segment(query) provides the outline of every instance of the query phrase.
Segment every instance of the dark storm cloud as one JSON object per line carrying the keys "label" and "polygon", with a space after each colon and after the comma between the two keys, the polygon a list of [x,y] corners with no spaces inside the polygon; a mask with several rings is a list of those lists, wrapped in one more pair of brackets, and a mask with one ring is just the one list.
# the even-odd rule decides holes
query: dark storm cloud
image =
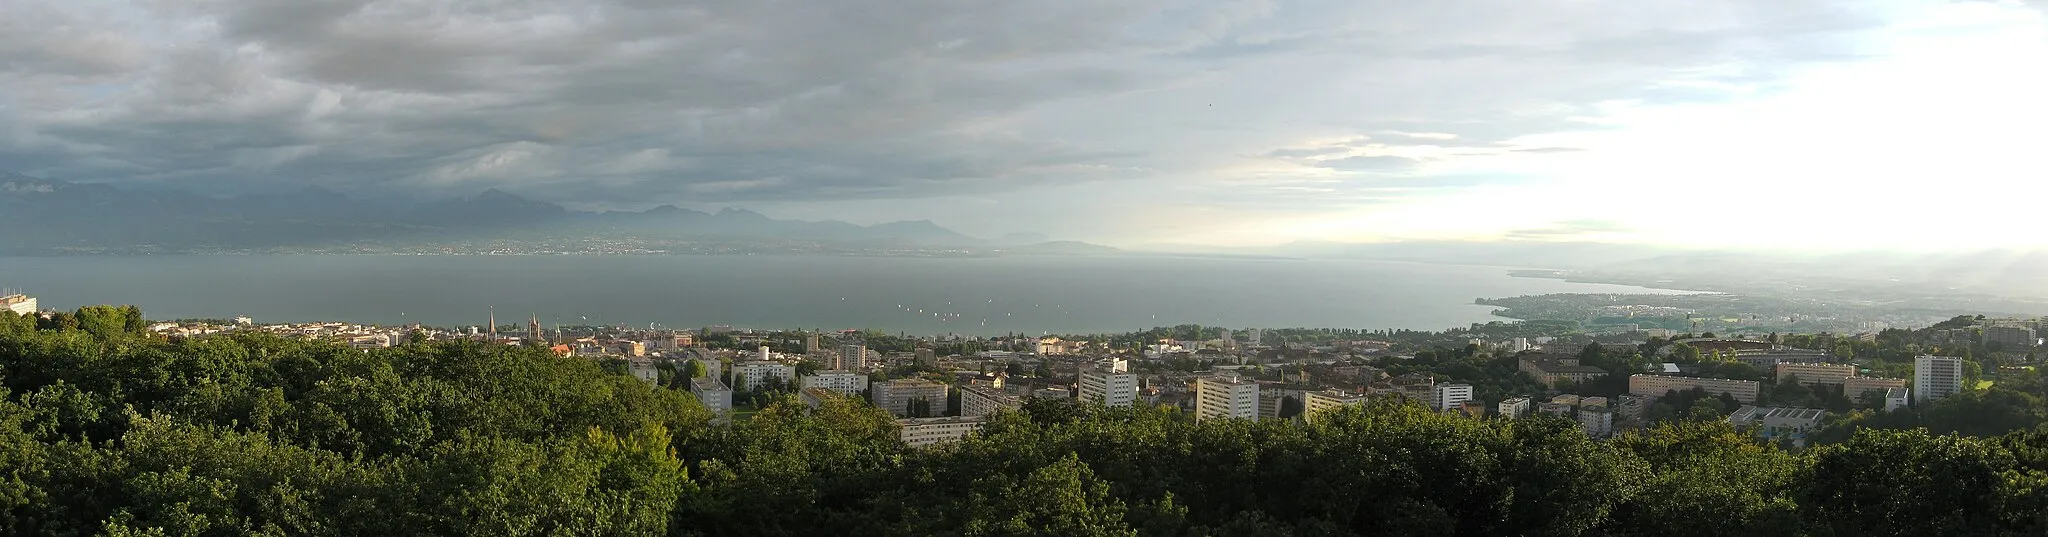
{"label": "dark storm cloud", "polygon": [[[1827,2],[1581,2],[1553,5],[1484,3],[1068,0],[1033,2],[918,0],[886,3],[721,1],[210,0],[154,2],[28,0],[0,19],[0,167],[61,179],[180,186],[220,193],[319,185],[361,192],[469,193],[493,186],[586,206],[654,202],[803,201],[991,194],[1098,180],[1178,181],[1203,172],[1206,155],[1256,153],[1348,172],[1388,173],[1412,170],[1417,160],[1325,147],[1271,149],[1270,139],[1306,128],[1351,130],[1384,145],[1494,150],[1517,136],[1595,127],[1574,120],[1590,104],[1619,98],[1714,99],[1713,94],[1658,94],[1653,84],[1687,68],[1749,60],[1750,69],[1713,76],[1720,80],[1770,81],[1776,66],[1854,53],[1834,35],[1869,24],[1850,4]],[[1191,95],[1229,112],[1134,114],[1105,103]],[[1222,152],[1181,142],[1195,131],[1257,134]]]}

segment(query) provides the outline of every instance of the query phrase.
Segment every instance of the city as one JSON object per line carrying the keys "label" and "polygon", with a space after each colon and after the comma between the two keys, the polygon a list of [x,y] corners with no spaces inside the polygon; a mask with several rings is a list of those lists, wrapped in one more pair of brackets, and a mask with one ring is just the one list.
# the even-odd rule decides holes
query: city
{"label": "city", "polygon": [[[1019,409],[1027,399],[1046,399],[1112,407],[1167,407],[1196,419],[1311,420],[1318,411],[1381,400],[1408,401],[1438,412],[1479,419],[1553,416],[1574,422],[1591,438],[1606,438],[1680,418],[1720,420],[1787,447],[1806,447],[1810,436],[1851,412],[1895,412],[1991,384],[1980,362],[1959,356],[1914,355],[1909,365],[1856,357],[1854,343],[1875,344],[1881,331],[1844,335],[1747,334],[1733,337],[1697,336],[1661,328],[1583,331],[1557,324],[1534,323],[1484,327],[1516,337],[1470,337],[1457,346],[1458,332],[1369,335],[1328,330],[1309,338],[1292,329],[1274,341],[1262,337],[1268,330],[1183,326],[1193,336],[1138,339],[1138,334],[992,337],[894,335],[860,331],[768,331],[721,325],[687,330],[592,326],[546,327],[534,316],[523,323],[501,323],[491,311],[483,324],[452,328],[316,323],[261,324],[250,318],[152,323],[147,332],[177,339],[252,331],[370,351],[421,342],[458,340],[544,348],[557,357],[586,359],[654,385],[686,391],[720,420],[745,419],[779,394],[795,396],[813,408],[837,397],[869,404],[896,418],[897,434],[912,447],[965,439],[993,412]],[[2032,372],[2046,318],[1969,319],[1920,331],[1930,350],[1976,349],[1993,371]],[[1513,363],[1509,376],[1460,374],[1468,370],[1418,367],[1439,353],[1477,362]],[[34,298],[16,293],[0,299],[12,311],[51,319],[66,313],[38,310]],[[1637,307],[1613,315],[1661,313]]]}

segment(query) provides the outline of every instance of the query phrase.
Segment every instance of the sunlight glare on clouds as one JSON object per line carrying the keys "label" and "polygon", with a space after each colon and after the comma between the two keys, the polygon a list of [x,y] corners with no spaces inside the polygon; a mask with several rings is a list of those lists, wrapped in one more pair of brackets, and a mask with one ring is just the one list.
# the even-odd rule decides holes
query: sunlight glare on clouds
{"label": "sunlight glare on clouds", "polygon": [[[1895,246],[1905,248],[1992,246],[2036,238],[2035,209],[2047,195],[2048,137],[2038,130],[2048,116],[2048,30],[2038,12],[2010,6],[1964,3],[1934,9],[1882,33],[1882,59],[1815,67],[1790,78],[1781,93],[1723,103],[1657,106],[1612,102],[1603,120],[1618,129],[1548,137],[1544,142],[1589,149],[1517,163],[1518,169],[1552,176],[1548,188],[1519,191],[1522,204],[1626,221],[1652,240],[1720,244]],[[1969,233],[1959,234],[1946,222],[1968,222]],[[1468,200],[1495,210],[1505,208],[1474,197]]]}

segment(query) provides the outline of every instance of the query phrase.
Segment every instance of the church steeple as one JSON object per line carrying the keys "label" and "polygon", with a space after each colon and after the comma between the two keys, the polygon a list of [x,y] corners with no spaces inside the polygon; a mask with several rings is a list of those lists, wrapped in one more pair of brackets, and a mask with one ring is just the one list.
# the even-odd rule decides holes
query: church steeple
{"label": "church steeple", "polygon": [[493,305],[489,310],[489,321],[488,334],[491,340],[495,340],[497,333],[496,331],[497,325],[495,321],[495,309]]}
{"label": "church steeple", "polygon": [[545,344],[545,340],[542,331],[541,325],[538,321],[537,316],[537,312],[530,317],[528,328],[528,340],[537,345]]}

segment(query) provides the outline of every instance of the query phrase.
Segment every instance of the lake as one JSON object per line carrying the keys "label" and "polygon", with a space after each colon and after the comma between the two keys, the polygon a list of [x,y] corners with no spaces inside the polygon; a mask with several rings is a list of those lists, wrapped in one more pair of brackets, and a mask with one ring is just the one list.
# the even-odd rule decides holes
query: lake
{"label": "lake", "polygon": [[1474,298],[1553,293],[1672,293],[1676,291],[1509,276],[1510,268],[1363,261],[1191,258],[1124,256],[941,258],[760,256],[254,256],[0,257],[0,285],[38,297],[44,308],[70,309],[86,304],[136,304],[154,319],[249,316],[260,322],[343,321],[394,325],[415,322],[436,326],[481,325],[494,306],[501,324],[521,323],[536,313],[544,324],[602,324],[685,328],[724,324],[747,328],[868,328],[916,334],[1076,333],[1122,331],[1189,323],[1235,327],[1321,327],[1437,330],[1496,320],[1489,307],[1472,304]]}

